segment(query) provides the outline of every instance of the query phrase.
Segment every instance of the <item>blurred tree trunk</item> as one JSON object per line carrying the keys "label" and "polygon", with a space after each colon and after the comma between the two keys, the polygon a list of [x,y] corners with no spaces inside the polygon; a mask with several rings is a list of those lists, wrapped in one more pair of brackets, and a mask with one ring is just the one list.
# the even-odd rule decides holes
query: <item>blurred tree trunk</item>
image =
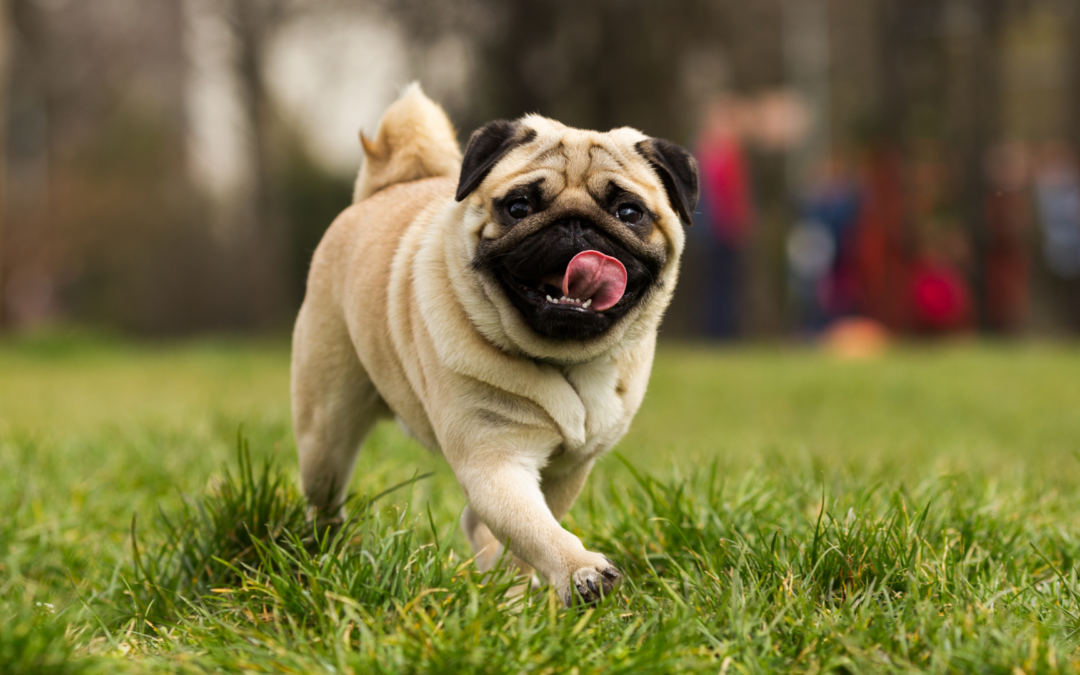
{"label": "blurred tree trunk", "polygon": [[883,207],[891,202],[901,204],[904,200],[901,194],[889,195],[890,190],[901,184],[900,170],[905,143],[905,122],[908,113],[910,92],[902,75],[906,45],[905,29],[911,19],[905,0],[877,0],[875,15],[876,52],[875,56],[876,84],[874,113],[873,146],[869,156],[870,189],[876,192],[871,196],[880,215],[879,275],[872,300],[875,316],[892,330],[901,331],[907,329],[906,266],[909,244],[907,233],[909,226],[907,214],[902,207],[890,211]]}
{"label": "blurred tree trunk", "polygon": [[971,278],[979,327],[985,329],[987,324],[986,260],[988,241],[987,199],[990,188],[986,168],[986,157],[993,144],[999,140],[1001,129],[1003,46],[1005,0],[970,0],[969,9],[977,21],[967,65],[968,90],[972,95],[967,120],[967,131],[963,151],[962,210],[968,228],[972,251]]}
{"label": "blurred tree trunk", "polygon": [[274,110],[265,75],[269,41],[284,19],[284,3],[280,0],[229,0],[226,6],[227,18],[236,39],[235,70],[239,87],[239,99],[247,126],[251,175],[250,192],[239,225],[242,233],[239,243],[246,251],[247,270],[249,322],[263,328],[276,326],[284,319],[288,309],[287,281],[282,271],[286,258],[285,248],[287,239],[277,180],[280,159],[275,147]]}
{"label": "blurred tree trunk", "polygon": [[881,141],[888,144],[899,144],[903,135],[903,122],[906,110],[906,99],[900,71],[902,59],[897,57],[901,52],[902,35],[901,30],[904,17],[900,16],[903,7],[897,5],[904,0],[877,0],[877,61],[878,71],[877,86],[876,134]]}
{"label": "blurred tree trunk", "polygon": [[251,220],[260,234],[276,235],[281,223],[275,203],[272,140],[272,106],[264,74],[268,41],[281,20],[281,2],[277,0],[229,0],[229,18],[237,40],[236,70],[240,87],[240,100],[249,128],[254,180],[252,187]]}
{"label": "blurred tree trunk", "polygon": [[42,7],[32,0],[2,0],[7,41],[1,90],[3,107],[2,140],[3,195],[2,200],[3,241],[0,251],[0,298],[4,324],[8,327],[45,319],[51,310],[51,248],[56,247],[50,196],[55,171],[52,153],[55,149],[53,114],[56,102],[53,86],[54,56]]}
{"label": "blurred tree trunk", "polygon": [[1066,132],[1069,136],[1074,151],[1080,150],[1080,37],[1080,2],[1073,2],[1069,19],[1070,24],[1066,30],[1068,55],[1068,94],[1069,100],[1065,103],[1069,106],[1068,113],[1069,126]]}
{"label": "blurred tree trunk", "polygon": [[0,0],[0,332],[4,331],[8,325],[6,306],[7,287],[6,283],[7,273],[7,259],[10,254],[7,239],[7,200],[6,187],[8,110],[9,106],[8,88],[9,84],[9,66],[12,49],[12,40],[9,15],[10,9],[8,0]]}

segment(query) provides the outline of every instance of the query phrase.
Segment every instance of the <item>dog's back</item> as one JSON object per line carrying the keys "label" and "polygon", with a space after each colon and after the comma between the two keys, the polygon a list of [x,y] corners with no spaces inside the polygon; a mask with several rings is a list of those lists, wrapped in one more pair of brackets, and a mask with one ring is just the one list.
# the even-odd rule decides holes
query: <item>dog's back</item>
{"label": "dog's back", "polygon": [[373,139],[361,134],[360,138],[365,156],[354,189],[354,204],[391,185],[432,177],[456,176],[460,169],[462,156],[456,138],[455,130],[442,108],[425,96],[417,82],[407,87],[402,96],[386,110]]}

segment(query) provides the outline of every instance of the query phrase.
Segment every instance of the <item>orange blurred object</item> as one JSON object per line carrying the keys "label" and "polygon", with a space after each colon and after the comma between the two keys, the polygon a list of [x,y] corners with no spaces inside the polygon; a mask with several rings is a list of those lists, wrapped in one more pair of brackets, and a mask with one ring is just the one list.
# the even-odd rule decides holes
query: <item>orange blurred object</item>
{"label": "orange blurred object", "polygon": [[891,340],[889,332],[883,324],[871,319],[860,317],[849,317],[835,321],[821,334],[821,344],[829,352],[843,359],[861,360],[876,357],[886,350]]}

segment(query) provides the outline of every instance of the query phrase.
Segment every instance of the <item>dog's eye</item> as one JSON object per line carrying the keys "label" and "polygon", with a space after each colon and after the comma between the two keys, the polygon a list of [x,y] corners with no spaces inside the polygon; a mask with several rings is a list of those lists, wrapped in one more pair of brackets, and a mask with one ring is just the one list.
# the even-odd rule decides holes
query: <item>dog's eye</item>
{"label": "dog's eye", "polygon": [[508,205],[508,212],[511,217],[518,220],[525,218],[530,212],[530,207],[528,201],[524,199],[516,199]]}
{"label": "dog's eye", "polygon": [[616,212],[616,217],[620,220],[629,224],[636,224],[642,218],[642,211],[637,207],[631,204],[625,204],[620,206]]}

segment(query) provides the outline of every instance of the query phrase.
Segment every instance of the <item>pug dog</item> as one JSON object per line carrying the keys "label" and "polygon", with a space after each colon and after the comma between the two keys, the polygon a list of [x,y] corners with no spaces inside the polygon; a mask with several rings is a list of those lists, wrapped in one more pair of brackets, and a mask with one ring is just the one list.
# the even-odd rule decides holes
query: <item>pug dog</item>
{"label": "pug dog", "polygon": [[595,602],[618,587],[623,577],[612,561],[560,526],[598,458],[624,435],[646,391],[660,322],[675,287],[685,233],[699,194],[694,157],[676,144],[625,127],[602,133],[576,129],[537,115],[491,122],[473,133],[462,157],[453,127],[442,109],[413,84],[385,113],[373,138],[361,135],[364,158],[355,189],[355,202],[333,222],[316,250],[293,337],[291,397],[302,485],[314,516],[339,517],[361,442],[380,418],[394,418],[422,444],[446,458],[469,502],[460,521],[482,571],[498,563],[506,545],[522,575],[541,574],[568,604]]}

